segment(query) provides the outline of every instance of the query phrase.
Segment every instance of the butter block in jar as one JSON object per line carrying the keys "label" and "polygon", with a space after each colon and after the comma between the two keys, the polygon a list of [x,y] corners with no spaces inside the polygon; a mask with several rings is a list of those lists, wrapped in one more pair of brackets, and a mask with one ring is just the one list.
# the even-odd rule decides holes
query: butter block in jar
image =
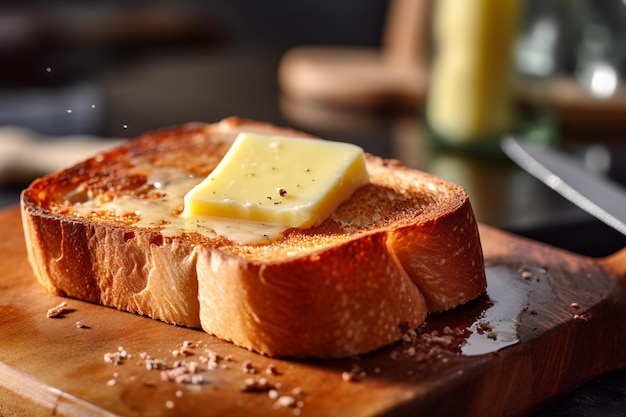
{"label": "butter block in jar", "polygon": [[492,140],[515,125],[515,105],[514,101],[515,73],[513,54],[519,23],[521,4],[520,0],[439,0],[436,5],[433,31],[436,53],[433,63],[426,109],[426,118],[431,131],[443,141],[463,146]]}
{"label": "butter block in jar", "polygon": [[360,187],[369,181],[363,150],[356,145],[326,140],[285,137],[246,133],[241,133],[215,170],[204,180],[185,195],[182,217],[189,218],[198,217],[227,218],[281,225],[287,228],[306,228],[321,224],[343,202],[349,198]]}

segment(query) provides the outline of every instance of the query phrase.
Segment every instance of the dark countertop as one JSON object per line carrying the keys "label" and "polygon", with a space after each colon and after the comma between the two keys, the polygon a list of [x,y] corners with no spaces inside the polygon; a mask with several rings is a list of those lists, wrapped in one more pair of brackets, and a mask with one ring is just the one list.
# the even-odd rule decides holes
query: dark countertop
{"label": "dark countertop", "polygon": [[[195,54],[156,58],[128,67],[104,71],[89,82],[91,94],[97,94],[102,104],[97,110],[98,114],[86,133],[112,137],[131,137],[145,131],[192,121],[212,122],[231,115],[268,121],[297,128],[327,138],[357,143],[367,151],[381,156],[398,158],[407,165],[428,171],[464,186],[468,190],[478,221],[576,252],[593,256],[605,256],[626,246],[626,238],[581,211],[505,159],[482,159],[432,149],[425,137],[418,110],[396,114],[376,114],[296,104],[280,96],[276,78],[276,69],[281,52],[256,49],[248,50],[225,49],[205,54]],[[535,416],[623,416],[626,409],[626,369],[603,375],[584,385],[571,394],[546,407]],[[69,83],[47,90],[39,90],[38,94],[50,98],[50,106],[59,106],[61,113],[52,108],[49,113],[59,121],[59,131],[68,131],[68,115],[58,93],[62,90],[73,91],[76,85]],[[18,203],[19,191],[29,181],[25,177],[22,182],[0,188],[0,207]],[[36,127],[39,120],[25,111],[23,122]],[[584,141],[569,141],[566,137],[563,145],[586,146]]]}

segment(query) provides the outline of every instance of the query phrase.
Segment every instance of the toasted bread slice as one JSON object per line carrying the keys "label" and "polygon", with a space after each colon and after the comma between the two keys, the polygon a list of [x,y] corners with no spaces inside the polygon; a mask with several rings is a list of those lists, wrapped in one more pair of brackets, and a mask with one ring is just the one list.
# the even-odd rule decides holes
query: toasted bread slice
{"label": "toasted bread slice", "polygon": [[399,340],[406,329],[420,326],[428,312],[441,312],[473,299],[486,290],[483,257],[476,223],[467,194],[460,187],[423,172],[404,167],[396,161],[365,155],[370,183],[362,187],[319,226],[308,229],[288,229],[281,238],[264,244],[239,244],[211,231],[205,233],[176,226],[183,204],[182,195],[213,170],[240,131],[307,137],[304,133],[259,122],[230,118],[214,124],[190,124],[147,134],[69,168],[34,181],[22,194],[21,206],[29,259],[40,283],[54,293],[152,317],[173,324],[202,329],[234,344],[271,356],[336,358],[361,354]]}

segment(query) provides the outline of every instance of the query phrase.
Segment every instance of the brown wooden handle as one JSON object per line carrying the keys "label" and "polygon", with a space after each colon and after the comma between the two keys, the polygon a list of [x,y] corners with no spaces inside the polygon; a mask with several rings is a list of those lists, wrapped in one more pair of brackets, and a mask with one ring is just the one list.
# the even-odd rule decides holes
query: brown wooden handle
{"label": "brown wooden handle", "polygon": [[615,277],[621,288],[626,289],[626,248],[625,248],[605,258],[601,259],[601,263],[610,270]]}

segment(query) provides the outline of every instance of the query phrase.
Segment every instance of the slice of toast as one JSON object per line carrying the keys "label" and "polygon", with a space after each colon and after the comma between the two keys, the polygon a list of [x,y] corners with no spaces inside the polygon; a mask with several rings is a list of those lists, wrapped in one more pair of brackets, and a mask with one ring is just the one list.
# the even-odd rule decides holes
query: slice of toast
{"label": "slice of toast", "polygon": [[365,154],[370,183],[360,188],[320,225],[306,230],[288,229],[280,239],[261,244],[238,244],[211,230],[203,232],[180,222],[184,194],[213,170],[240,131],[307,137],[302,133],[277,126],[232,117],[213,124],[191,124],[146,134],[69,168],[34,181],[21,195],[21,207],[29,260],[40,283],[54,293],[147,316],[181,326],[200,328],[234,344],[271,356],[336,358],[362,354],[399,340],[407,329],[419,327],[429,312],[441,312],[473,299],[485,291],[486,283],[482,251],[476,223],[467,194],[460,187],[423,172],[403,167],[400,163]]}

